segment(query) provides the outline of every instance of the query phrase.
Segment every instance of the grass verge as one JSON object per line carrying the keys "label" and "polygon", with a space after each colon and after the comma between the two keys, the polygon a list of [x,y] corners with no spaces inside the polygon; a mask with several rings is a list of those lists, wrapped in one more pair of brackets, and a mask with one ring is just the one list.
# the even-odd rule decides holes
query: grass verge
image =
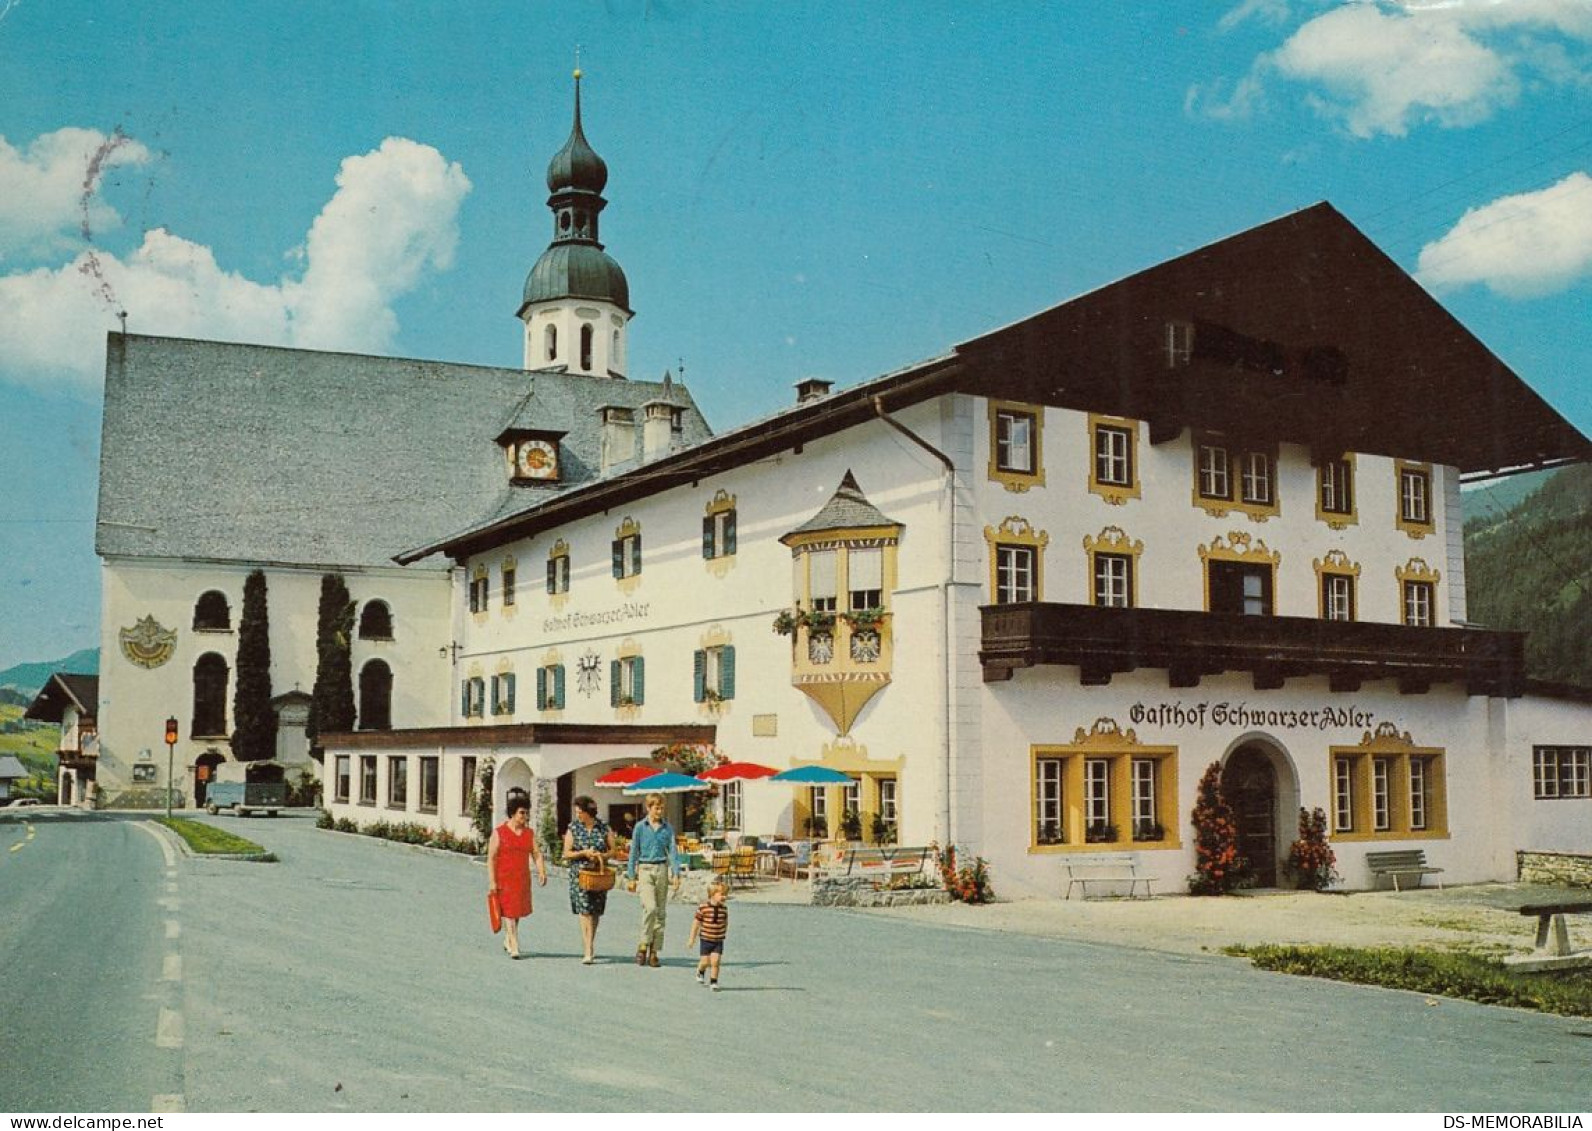
{"label": "grass verge", "polygon": [[223,854],[230,855],[249,855],[265,861],[276,861],[276,857],[256,843],[202,823],[184,818],[168,818],[162,817],[155,820],[179,835],[193,852],[205,855]]}
{"label": "grass verge", "polygon": [[1260,969],[1414,991],[1478,1002],[1573,1016],[1592,1016],[1592,975],[1585,970],[1531,973],[1513,972],[1496,962],[1473,955],[1386,947],[1298,946],[1261,945],[1224,947],[1224,953],[1248,958]]}

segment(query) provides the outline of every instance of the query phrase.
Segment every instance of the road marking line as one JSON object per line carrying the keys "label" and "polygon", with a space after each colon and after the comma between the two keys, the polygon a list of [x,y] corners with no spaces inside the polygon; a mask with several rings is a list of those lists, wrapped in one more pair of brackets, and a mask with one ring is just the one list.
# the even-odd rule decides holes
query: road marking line
{"label": "road marking line", "polygon": [[180,954],[168,954],[164,956],[161,980],[167,982],[182,981],[182,958]]}
{"label": "road marking line", "polygon": [[181,932],[180,923],[176,920],[165,920],[165,939],[175,939],[179,937]]}
{"label": "road marking line", "polygon": [[177,893],[178,887],[177,883],[173,881],[168,881],[165,886],[165,892],[169,895],[174,895]]}
{"label": "road marking line", "polygon": [[151,1107],[151,1113],[186,1113],[185,1098],[184,1094],[157,1094],[152,1098]]}
{"label": "road marking line", "polygon": [[158,899],[156,904],[168,912],[174,913],[180,910],[181,904],[180,899],[173,897]]}
{"label": "road marking line", "polygon": [[161,847],[166,868],[174,867],[176,858],[175,853],[168,839],[156,830],[150,821],[136,822],[133,827],[141,829],[154,838]]}
{"label": "road marking line", "polygon": [[9,851],[16,852],[22,849],[26,842],[20,842],[10,847]]}
{"label": "road marking line", "polygon": [[155,1043],[159,1048],[181,1048],[183,1044],[183,1014],[162,1006],[159,1013]]}

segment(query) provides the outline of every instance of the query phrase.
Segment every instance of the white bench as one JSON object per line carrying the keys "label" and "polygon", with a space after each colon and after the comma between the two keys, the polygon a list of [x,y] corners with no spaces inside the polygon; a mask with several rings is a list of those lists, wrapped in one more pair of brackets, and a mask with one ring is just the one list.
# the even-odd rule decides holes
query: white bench
{"label": "white bench", "polygon": [[1144,898],[1151,898],[1154,877],[1140,873],[1137,856],[1130,854],[1094,854],[1069,857],[1064,861],[1067,872],[1066,898],[1070,900],[1074,886],[1082,886],[1083,898],[1088,899],[1090,884],[1127,885],[1129,898],[1135,897],[1137,885],[1144,885]]}

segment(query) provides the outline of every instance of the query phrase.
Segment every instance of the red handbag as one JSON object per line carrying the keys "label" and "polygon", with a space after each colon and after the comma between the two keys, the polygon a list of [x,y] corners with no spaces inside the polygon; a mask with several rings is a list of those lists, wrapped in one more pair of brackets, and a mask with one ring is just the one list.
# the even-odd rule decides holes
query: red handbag
{"label": "red handbag", "polygon": [[501,908],[497,892],[488,892],[487,897],[487,905],[489,921],[492,931],[497,934],[501,929],[502,921]]}

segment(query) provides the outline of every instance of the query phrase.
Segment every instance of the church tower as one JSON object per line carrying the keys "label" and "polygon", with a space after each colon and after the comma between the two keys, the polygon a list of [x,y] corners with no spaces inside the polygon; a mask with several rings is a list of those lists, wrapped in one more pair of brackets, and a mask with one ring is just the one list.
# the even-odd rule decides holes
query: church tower
{"label": "church tower", "polygon": [[607,179],[606,165],[587,142],[582,129],[580,102],[580,70],[575,71],[574,121],[570,137],[549,163],[546,178],[554,224],[553,240],[534,265],[526,281],[518,316],[524,324],[524,368],[529,369],[559,368],[574,373],[623,379],[626,374],[626,331],[631,316],[627,279],[617,262],[604,252],[598,237],[598,219],[607,202],[601,194]]}

